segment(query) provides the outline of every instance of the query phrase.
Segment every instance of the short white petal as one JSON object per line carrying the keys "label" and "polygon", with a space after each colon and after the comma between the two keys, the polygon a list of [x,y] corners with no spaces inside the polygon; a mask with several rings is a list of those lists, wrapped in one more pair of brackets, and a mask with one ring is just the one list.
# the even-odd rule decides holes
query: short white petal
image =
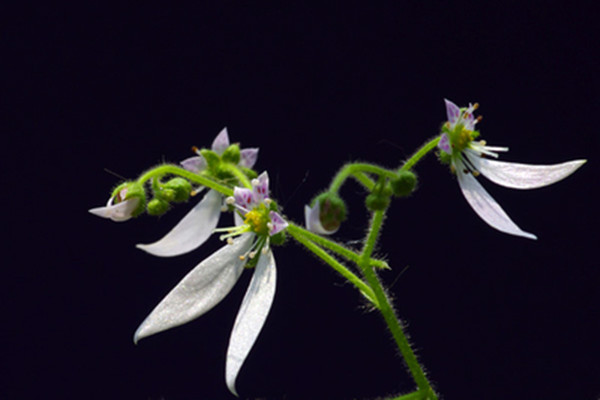
{"label": "short white petal", "polygon": [[237,396],[235,382],[239,371],[251,349],[264,324],[272,304],[276,287],[276,265],[273,255],[270,250],[267,254],[261,255],[237,316],[232,332],[227,353],[226,368],[226,382],[230,391]]}
{"label": "short white petal", "polygon": [[134,339],[135,344],[141,339],[151,335],[186,323],[204,314],[221,301],[230,291],[237,281],[242,272],[245,261],[240,260],[240,256],[250,250],[254,235],[249,233],[241,236],[232,242],[233,244],[224,246],[199,264],[186,275],[156,307],[143,322],[135,332]]}
{"label": "short white petal", "polygon": [[457,168],[457,174],[460,187],[464,196],[475,212],[487,223],[494,228],[506,233],[533,239],[538,239],[535,235],[521,230],[508,216],[500,206],[479,183],[475,177],[468,173],[463,173],[462,170]]}
{"label": "short white petal", "polygon": [[213,232],[217,225],[221,211],[222,203],[222,196],[217,192],[213,190],[209,190],[202,200],[165,236],[158,241],[151,244],[138,244],[137,247],[155,256],[167,257],[179,255],[189,252],[195,249],[205,242]]}
{"label": "short white petal", "polygon": [[473,166],[487,178],[498,185],[518,189],[532,189],[547,186],[563,179],[570,175],[586,162],[586,160],[576,160],[558,164],[550,165],[536,165],[506,162],[482,158],[466,153]]}
{"label": "short white petal", "polygon": [[221,131],[215,138],[212,144],[211,149],[216,153],[221,156],[225,150],[229,147],[230,143],[228,135],[228,132],[226,127],[224,127]]}

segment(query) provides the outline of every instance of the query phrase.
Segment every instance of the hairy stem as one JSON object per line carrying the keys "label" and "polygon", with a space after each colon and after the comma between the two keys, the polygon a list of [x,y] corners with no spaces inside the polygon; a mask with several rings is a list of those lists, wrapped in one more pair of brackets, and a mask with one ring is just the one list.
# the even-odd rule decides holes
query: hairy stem
{"label": "hairy stem", "polygon": [[372,289],[379,304],[379,309],[386,323],[396,342],[399,349],[420,392],[428,399],[437,399],[437,398],[428,380],[411,347],[399,321],[379,280],[373,269],[368,262],[374,249],[379,232],[382,226],[385,212],[382,210],[374,212],[369,231],[365,241],[359,264],[368,283]]}
{"label": "hairy stem", "polygon": [[152,169],[146,172],[139,177],[137,181],[138,183],[143,184],[150,179],[168,174],[180,176],[200,185],[204,186],[217,191],[226,196],[233,196],[233,191],[232,189],[213,180],[174,165],[166,164]]}

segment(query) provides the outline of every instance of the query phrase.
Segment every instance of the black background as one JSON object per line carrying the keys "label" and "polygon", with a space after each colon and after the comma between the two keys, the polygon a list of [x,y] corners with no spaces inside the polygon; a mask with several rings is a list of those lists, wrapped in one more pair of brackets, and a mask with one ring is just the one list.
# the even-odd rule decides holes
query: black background
{"label": "black background", "polygon": [[[381,273],[423,363],[443,399],[597,399],[600,394],[598,303],[597,118],[599,106],[597,18],[584,2],[459,2],[426,2],[261,5],[226,2],[188,6],[113,5],[79,6],[42,5],[4,14],[2,71],[3,193],[2,332],[0,398],[232,399],[224,384],[224,360],[229,333],[250,276],[247,272],[229,296],[213,311],[191,323],[132,345],[132,336],[138,324],[187,271],[221,245],[216,238],[189,255],[168,259],[154,258],[133,247],[162,237],[191,207],[182,205],[160,219],[145,216],[119,225],[87,214],[87,208],[103,205],[117,179],[103,168],[129,178],[162,161],[177,162],[191,155],[190,146],[208,146],[223,125],[242,147],[261,147],[257,169],[270,172],[272,193],[291,220],[303,221],[303,207],[346,161],[368,161],[394,168],[437,131],[445,116],[443,97],[462,105],[478,100],[484,119],[479,128],[490,144],[511,146],[504,160],[543,164],[588,157],[589,162],[573,176],[549,188],[523,192],[482,183],[522,228],[538,235],[538,241],[512,237],[489,228],[466,204],[452,175],[431,156],[418,165],[420,188],[411,198],[393,203],[376,253],[389,261],[394,270]],[[270,316],[237,381],[241,398],[296,399],[372,398],[409,391],[414,387],[378,314],[367,310],[354,288],[292,242],[277,250],[278,288]],[[351,182],[343,190],[351,217],[335,238],[351,245],[362,238],[367,220],[361,187]]]}

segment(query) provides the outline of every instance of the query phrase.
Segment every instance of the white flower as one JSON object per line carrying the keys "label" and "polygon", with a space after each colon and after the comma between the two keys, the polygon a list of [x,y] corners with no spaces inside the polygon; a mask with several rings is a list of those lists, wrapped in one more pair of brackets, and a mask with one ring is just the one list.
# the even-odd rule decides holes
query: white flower
{"label": "white flower", "polygon": [[[155,256],[167,257],[180,255],[192,251],[204,243],[212,234],[218,223],[222,207],[223,196],[214,190],[209,190],[200,202],[168,233],[162,239],[150,244],[138,244],[137,247]],[[181,162],[182,167],[192,172],[201,173],[208,165],[202,156],[198,155],[187,159]],[[211,150],[220,155],[230,146],[227,128],[224,128],[216,137],[212,143]],[[257,147],[250,149],[242,149],[239,166],[250,168],[255,164],[258,153]]]}
{"label": "white flower", "polygon": [[108,218],[116,222],[121,222],[126,221],[133,217],[133,215],[138,208],[140,203],[140,197],[133,197],[127,198],[128,191],[128,187],[124,187],[123,189],[119,190],[115,196],[111,196],[105,207],[99,207],[88,210],[92,214],[105,218]]}
{"label": "white flower", "polygon": [[449,100],[445,100],[448,120],[444,125],[438,146],[442,151],[450,157],[451,168],[456,174],[460,188],[467,201],[477,214],[487,223],[494,228],[506,233],[536,240],[536,236],[521,229],[512,221],[500,206],[479,183],[476,178],[480,173],[496,184],[510,188],[521,189],[532,189],[550,185],[567,177],[584,164],[587,160],[577,160],[551,165],[534,165],[497,161],[485,157],[498,158],[498,152],[508,152],[508,147],[487,146],[485,141],[473,141],[479,134],[475,129],[475,125],[481,119],[474,117],[473,112],[478,106],[477,104],[461,109]]}
{"label": "white flower", "polygon": [[228,198],[228,203],[240,211],[246,221],[235,227],[224,231],[230,232],[222,236],[229,243],[200,263],[179,282],[142,323],[134,335],[134,343],[148,336],[188,322],[204,314],[220,302],[231,290],[240,276],[247,262],[255,266],[254,274],[241,305],[232,330],[226,360],[226,382],[229,390],[237,396],[235,382],[240,369],[260,332],[268,315],[274,296],[276,285],[276,266],[274,257],[270,247],[269,238],[285,229],[287,224],[281,216],[270,208],[271,201],[268,197],[268,175],[264,173],[252,182],[254,189],[235,188],[233,197]]}

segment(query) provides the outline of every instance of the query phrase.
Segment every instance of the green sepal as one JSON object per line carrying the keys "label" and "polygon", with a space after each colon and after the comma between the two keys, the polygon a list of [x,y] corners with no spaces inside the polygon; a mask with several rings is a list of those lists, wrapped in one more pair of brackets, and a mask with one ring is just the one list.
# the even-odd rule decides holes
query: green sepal
{"label": "green sepal", "polygon": [[436,152],[436,154],[439,160],[442,164],[449,165],[451,164],[452,156],[444,151],[440,150]]}
{"label": "green sepal", "polygon": [[232,144],[225,150],[221,157],[222,162],[227,162],[236,165],[240,162],[241,157],[240,152],[240,148],[238,144]]}
{"label": "green sepal", "polygon": [[169,203],[166,201],[162,199],[158,198],[154,198],[148,202],[147,209],[148,214],[154,216],[158,216],[162,215],[166,213],[170,207]]}
{"label": "green sepal", "polygon": [[405,197],[409,195],[414,191],[416,187],[417,179],[416,175],[411,171],[404,170],[400,170],[397,174],[397,178],[390,179],[390,186],[393,194],[398,197]]}
{"label": "green sepal", "polygon": [[202,149],[201,148],[200,153],[204,158],[206,160],[208,169],[212,171],[214,171],[218,170],[218,168],[221,162],[221,158],[218,154],[211,150],[206,149]]}
{"label": "green sepal", "polygon": [[286,242],[287,238],[286,232],[287,231],[283,230],[282,231],[278,233],[271,236],[270,237],[269,242],[270,240],[270,244],[275,245],[277,246],[282,245]]}
{"label": "green sepal", "polygon": [[337,193],[329,192],[324,192],[314,198],[311,204],[313,208],[316,203],[319,207],[319,219],[323,228],[329,231],[334,231],[338,229],[343,221],[345,221],[347,217],[347,208],[345,203]]}
{"label": "green sepal", "polygon": [[162,185],[163,189],[162,193],[165,198],[165,200],[177,202],[184,202],[188,200],[190,196],[192,190],[192,186],[190,182],[182,177],[177,177],[170,180]]}

